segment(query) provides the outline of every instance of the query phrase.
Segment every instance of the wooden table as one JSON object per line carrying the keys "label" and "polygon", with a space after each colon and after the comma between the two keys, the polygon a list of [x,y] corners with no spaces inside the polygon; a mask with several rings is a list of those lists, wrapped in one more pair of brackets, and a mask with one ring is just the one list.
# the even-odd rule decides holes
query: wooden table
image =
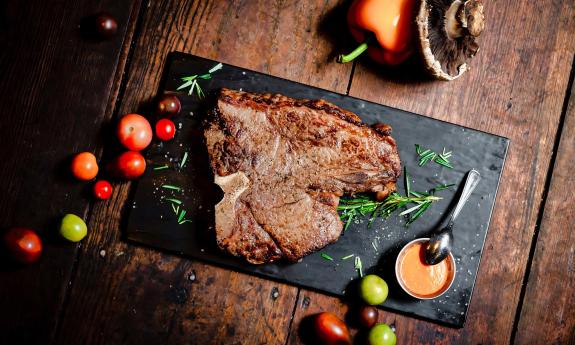
{"label": "wooden table", "polygon": [[[74,152],[89,150],[101,157],[113,136],[107,134],[116,117],[129,112],[144,112],[158,89],[168,52],[183,51],[505,136],[512,140],[467,322],[464,329],[453,329],[388,312],[380,313],[380,320],[396,325],[399,344],[566,344],[575,342],[575,212],[573,208],[575,137],[575,93],[572,89],[575,43],[575,2],[569,0],[486,2],[487,27],[481,39],[481,49],[470,72],[455,82],[407,80],[381,71],[365,60],[344,66],[333,62],[334,55],[352,46],[344,24],[347,1],[328,0],[230,1],[138,0],[10,1],[0,3],[0,97],[2,106],[0,159],[2,188],[0,199],[0,227],[25,226],[39,230],[46,246],[41,261],[29,267],[17,267],[4,258],[0,265],[0,344],[300,344],[300,320],[323,309],[343,316],[347,306],[337,299],[303,289],[249,276],[123,242],[121,238],[131,183],[116,184],[112,198],[106,202],[92,202],[85,184],[76,182],[67,175],[67,162]],[[100,42],[87,39],[79,33],[80,20],[103,9],[118,18],[119,32],[112,40]],[[90,234],[80,245],[67,244],[56,236],[58,218],[69,212],[85,216]]]}

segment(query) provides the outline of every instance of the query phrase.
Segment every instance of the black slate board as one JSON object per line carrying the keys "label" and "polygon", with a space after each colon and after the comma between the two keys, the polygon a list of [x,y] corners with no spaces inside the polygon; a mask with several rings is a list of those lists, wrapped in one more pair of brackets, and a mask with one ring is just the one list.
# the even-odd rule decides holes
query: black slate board
{"label": "black slate board", "polygon": [[[365,273],[378,273],[390,284],[390,296],[381,307],[455,327],[463,327],[472,293],[509,142],[508,139],[392,108],[225,64],[223,69],[215,73],[213,79],[200,81],[208,97],[202,100],[184,93],[178,93],[183,109],[175,122],[180,128],[175,139],[167,143],[154,143],[147,152],[148,170],[138,182],[127,227],[127,239],[241,271],[340,296],[358,276],[353,259],[341,260],[345,255],[356,254],[361,257]],[[439,184],[461,183],[467,171],[474,168],[480,172],[482,180],[463,211],[456,226],[454,255],[456,259],[457,272],[455,282],[447,293],[435,300],[419,301],[405,294],[397,284],[394,273],[395,260],[401,247],[413,239],[427,236],[448,212],[457,193],[456,188],[436,193],[445,198],[428,209],[425,215],[406,229],[403,218],[393,216],[386,220],[378,219],[368,229],[367,220],[352,225],[338,241],[321,251],[333,257],[334,261],[327,261],[317,253],[308,256],[297,264],[279,263],[260,265],[251,265],[220,251],[215,244],[213,208],[223,194],[213,182],[200,125],[212,97],[221,86],[248,91],[280,93],[291,97],[313,99],[323,98],[357,114],[367,123],[383,122],[393,126],[393,136],[397,141],[403,165],[408,166],[413,190],[424,191]],[[180,53],[174,53],[169,56],[165,77],[159,93],[174,92],[181,83],[179,77],[205,73],[218,62]],[[432,162],[423,167],[418,167],[414,143],[438,151],[444,147],[454,152],[451,159],[454,169],[447,169]],[[182,201],[189,222],[179,225],[170,204],[162,197],[175,197]],[[160,188],[164,184],[176,185],[185,189],[180,192]],[[189,157],[183,169],[178,167],[186,151]],[[151,169],[168,163],[171,168],[163,170]],[[399,192],[404,194],[403,183],[398,183]]]}

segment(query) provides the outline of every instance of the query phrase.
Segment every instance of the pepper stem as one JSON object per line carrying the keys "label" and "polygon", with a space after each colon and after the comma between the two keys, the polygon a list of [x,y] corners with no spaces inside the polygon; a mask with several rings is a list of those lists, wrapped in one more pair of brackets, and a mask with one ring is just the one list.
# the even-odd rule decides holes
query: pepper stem
{"label": "pepper stem", "polygon": [[337,62],[341,63],[345,63],[353,61],[356,58],[366,51],[368,47],[368,41],[370,40],[367,40],[362,43],[354,50],[350,53],[346,55],[342,54],[338,56],[337,61]]}

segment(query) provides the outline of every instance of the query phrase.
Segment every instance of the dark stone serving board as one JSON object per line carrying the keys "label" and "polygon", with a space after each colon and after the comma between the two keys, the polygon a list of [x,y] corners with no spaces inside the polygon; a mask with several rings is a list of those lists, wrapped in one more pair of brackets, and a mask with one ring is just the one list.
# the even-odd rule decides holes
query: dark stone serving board
{"label": "dark stone serving board", "polygon": [[[148,167],[145,175],[138,181],[127,227],[127,239],[240,271],[340,296],[358,276],[353,259],[341,260],[344,256],[355,254],[361,257],[365,273],[377,273],[387,281],[390,287],[389,296],[383,308],[457,327],[463,326],[470,301],[509,143],[508,139],[400,110],[225,64],[222,70],[215,72],[212,80],[199,80],[207,97],[201,100],[184,92],[177,93],[182,105],[182,113],[173,121],[180,127],[174,140],[166,143],[154,143],[146,152]],[[215,243],[213,208],[223,195],[213,181],[201,130],[201,123],[216,91],[222,87],[258,92],[280,93],[295,98],[324,99],[355,113],[366,123],[384,122],[393,126],[393,136],[397,142],[403,166],[407,166],[413,190],[424,191],[439,184],[456,183],[459,187],[438,192],[444,199],[431,206],[422,217],[408,227],[404,226],[405,220],[395,214],[387,219],[377,219],[369,228],[366,220],[352,224],[337,242],[295,264],[281,262],[262,265],[252,265],[219,250]],[[419,301],[409,296],[399,287],[394,274],[394,266],[399,249],[408,242],[419,237],[426,237],[446,216],[466,174],[471,169],[479,170],[482,180],[462,212],[456,225],[454,254],[457,268],[455,282],[446,294],[434,300]],[[181,83],[180,77],[205,73],[218,62],[180,53],[172,53],[169,58],[160,93],[173,93]],[[449,169],[432,162],[419,168],[415,147],[416,143],[439,152],[444,147],[453,151],[452,162],[454,169]],[[191,222],[179,225],[170,204],[163,197],[172,197],[181,200]],[[180,192],[161,188],[162,184],[177,185],[184,189]],[[189,152],[187,162],[183,168],[178,167],[185,152]],[[169,164],[169,169],[155,171],[153,167]],[[320,252],[333,256],[334,262],[321,257]],[[397,190],[404,195],[403,176]]]}

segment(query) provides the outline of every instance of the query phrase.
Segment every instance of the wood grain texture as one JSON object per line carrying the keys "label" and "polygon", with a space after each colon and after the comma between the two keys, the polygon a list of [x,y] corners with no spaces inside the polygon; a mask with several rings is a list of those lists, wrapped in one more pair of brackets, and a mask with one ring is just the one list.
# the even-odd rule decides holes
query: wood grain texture
{"label": "wood grain texture", "polygon": [[[350,95],[362,98],[508,137],[512,142],[483,256],[466,326],[460,330],[443,327],[399,315],[393,317],[397,326],[398,344],[503,344],[509,342],[541,199],[568,81],[575,45],[574,2],[568,1],[526,2],[502,1],[485,4],[487,25],[480,42],[481,50],[471,65],[473,69],[460,79],[453,82],[421,81],[408,77],[393,75],[364,60],[358,64],[353,77]],[[318,297],[327,310],[334,303],[332,298]],[[294,325],[309,313],[297,311]],[[301,291],[299,305],[307,292]],[[298,330],[292,329],[291,336]],[[443,143],[438,143],[439,150]]]}
{"label": "wood grain texture", "polygon": [[[19,267],[2,257],[0,268],[0,344],[27,344],[48,343],[54,332],[74,264],[78,245],[63,242],[57,234],[57,223],[64,213],[86,214],[89,199],[84,195],[88,184],[76,182],[69,176],[68,164],[70,156],[79,151],[95,151],[99,145],[99,129],[110,115],[108,104],[113,104],[119,86],[117,72],[129,23],[135,1],[77,1],[71,2],[55,1],[4,1],[0,6],[0,73],[0,101],[2,105],[0,127],[0,151],[2,190],[0,201],[0,226],[2,230],[14,226],[30,227],[38,231],[43,240],[44,250],[41,260],[30,267]],[[98,42],[84,37],[79,27],[83,19],[104,9],[115,16],[119,24],[118,34],[109,41]]]}
{"label": "wood grain texture", "polygon": [[538,239],[527,286],[523,302],[515,340],[515,344],[531,344],[535,338],[539,343],[550,344],[575,344],[575,338],[575,261],[575,213],[570,203],[575,185],[575,179],[573,178],[575,149],[575,89],[572,89],[570,101],[566,116],[558,150],[554,166],[552,178],[539,231]]}
{"label": "wood grain texture", "polygon": [[[130,188],[130,184],[117,184],[111,201],[95,205],[89,223],[92,232],[84,243],[68,304],[56,340],[57,344],[140,344],[177,343],[208,344],[285,344],[297,293],[297,288],[237,273],[121,242],[122,221],[126,208],[133,206],[126,203]],[[167,55],[170,51],[183,51],[345,93],[352,68],[328,62],[333,47],[322,38],[318,19],[327,15],[339,1],[280,1],[272,3],[265,1],[150,1],[142,18],[140,34],[135,43],[131,65],[128,72],[124,97],[118,110],[119,114],[138,111],[151,115],[146,105],[156,96]],[[196,276],[194,282],[189,279],[190,275]],[[99,255],[103,249],[106,256]]]}

